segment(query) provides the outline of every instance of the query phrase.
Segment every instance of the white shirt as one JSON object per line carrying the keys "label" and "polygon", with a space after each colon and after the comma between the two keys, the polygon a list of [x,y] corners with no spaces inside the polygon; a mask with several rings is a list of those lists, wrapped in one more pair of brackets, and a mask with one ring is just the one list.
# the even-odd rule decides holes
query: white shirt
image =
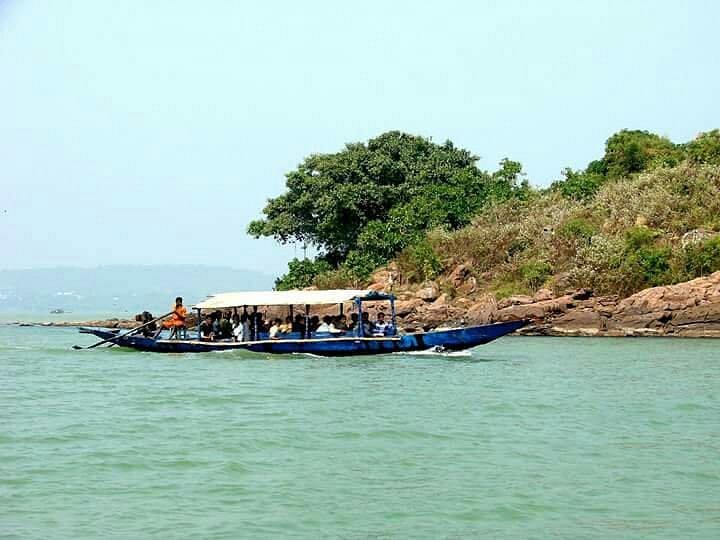
{"label": "white shirt", "polygon": [[244,340],[244,326],[242,323],[238,323],[233,330],[233,334],[239,342]]}

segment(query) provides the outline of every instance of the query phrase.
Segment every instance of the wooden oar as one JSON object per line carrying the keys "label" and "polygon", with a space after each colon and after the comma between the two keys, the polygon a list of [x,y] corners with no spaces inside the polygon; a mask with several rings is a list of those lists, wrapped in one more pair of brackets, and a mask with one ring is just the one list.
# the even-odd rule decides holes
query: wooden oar
{"label": "wooden oar", "polygon": [[87,349],[91,349],[108,342],[113,342],[121,338],[131,334],[148,326],[174,313],[176,311],[174,310],[150,321],[132,329],[125,333],[117,335],[107,339],[103,340],[92,345],[87,347],[82,347],[77,345],[73,345],[73,349],[78,350]]}

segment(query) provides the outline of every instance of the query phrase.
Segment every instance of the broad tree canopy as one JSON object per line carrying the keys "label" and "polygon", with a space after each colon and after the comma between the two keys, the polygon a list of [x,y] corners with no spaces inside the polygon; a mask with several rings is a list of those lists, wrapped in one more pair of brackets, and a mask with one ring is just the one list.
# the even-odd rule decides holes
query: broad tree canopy
{"label": "broad tree canopy", "polygon": [[350,259],[353,265],[368,269],[384,262],[400,250],[414,242],[428,229],[441,226],[453,229],[466,225],[477,211],[491,198],[505,198],[515,190],[521,170],[519,163],[504,160],[499,171],[493,174],[482,171],[476,166],[478,158],[466,150],[457,148],[449,141],[440,145],[422,137],[391,131],[365,143],[348,144],[342,151],[331,154],[317,154],[307,157],[295,170],[288,173],[285,193],[269,201],[263,211],[265,218],[249,223],[248,232],[256,237],[271,236],[283,243],[294,241],[311,244],[319,248],[325,261],[335,268]]}

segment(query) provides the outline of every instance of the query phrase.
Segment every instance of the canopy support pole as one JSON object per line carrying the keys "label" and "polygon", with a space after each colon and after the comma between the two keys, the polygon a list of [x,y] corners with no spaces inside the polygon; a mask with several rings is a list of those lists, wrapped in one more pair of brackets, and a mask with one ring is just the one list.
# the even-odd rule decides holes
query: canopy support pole
{"label": "canopy support pole", "polygon": [[197,336],[198,342],[201,338],[201,309],[197,308],[199,309],[196,309],[197,313]]}
{"label": "canopy support pole", "polygon": [[310,336],[309,319],[309,312],[310,308],[309,304],[305,304],[305,327],[304,338],[309,338]]}
{"label": "canopy support pole", "polygon": [[252,340],[256,341],[258,337],[257,318],[258,308],[257,306],[253,306],[253,310],[251,330]]}
{"label": "canopy support pole", "polygon": [[393,336],[396,332],[396,318],[395,299],[394,295],[390,297],[391,317],[391,323],[393,331]]}
{"label": "canopy support pole", "polygon": [[362,306],[362,302],[360,299],[356,299],[355,302],[357,306],[358,312],[358,327],[357,331],[358,337],[364,337],[364,332],[362,316],[363,315]]}

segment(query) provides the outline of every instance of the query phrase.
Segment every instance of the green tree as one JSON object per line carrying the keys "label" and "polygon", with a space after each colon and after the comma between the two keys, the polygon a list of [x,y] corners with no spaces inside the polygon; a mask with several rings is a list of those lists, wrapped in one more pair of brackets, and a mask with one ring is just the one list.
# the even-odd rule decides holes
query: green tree
{"label": "green tree", "polygon": [[716,165],[720,165],[720,130],[714,128],[714,130],[700,134],[693,140],[688,143],[685,147],[688,158],[691,162],[698,163],[706,163]]}
{"label": "green tree", "polygon": [[275,290],[281,290],[300,289],[312,285],[316,276],[324,272],[331,270],[331,265],[326,261],[322,259],[313,260],[309,259],[300,259],[294,258],[288,264],[288,271],[285,275],[275,280]]}
{"label": "green tree", "polygon": [[625,177],[633,173],[641,172],[651,167],[660,165],[673,166],[678,164],[683,158],[682,149],[666,138],[646,131],[638,130],[623,130],[614,134],[606,141],[605,154],[602,160],[603,165],[594,165],[595,170],[606,169],[606,175],[610,178],[618,178]]}
{"label": "green tree", "polygon": [[520,163],[504,160],[499,171],[491,175],[476,166],[478,158],[466,150],[456,148],[449,140],[440,146],[423,137],[392,131],[364,143],[347,144],[343,151],[332,154],[317,154],[309,156],[293,171],[287,174],[287,192],[269,201],[263,212],[265,218],[249,223],[248,232],[255,237],[270,236],[281,242],[298,241],[312,244],[319,248],[322,260],[337,268],[343,263],[357,274],[367,273],[419,239],[425,231],[435,227],[454,229],[464,226],[488,201],[506,198],[522,191],[523,187],[518,185],[522,173]]}
{"label": "green tree", "polygon": [[554,183],[552,188],[558,189],[565,198],[583,201],[592,198],[599,189],[605,178],[599,174],[590,172],[575,171],[570,168],[566,168],[562,172],[564,179]]}

